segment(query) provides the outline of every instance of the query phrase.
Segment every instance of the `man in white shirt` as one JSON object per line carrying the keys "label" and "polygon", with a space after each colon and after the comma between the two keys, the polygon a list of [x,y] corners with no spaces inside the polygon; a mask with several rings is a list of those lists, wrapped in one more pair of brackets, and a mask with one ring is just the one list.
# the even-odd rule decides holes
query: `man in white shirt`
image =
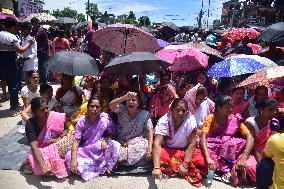
{"label": "man in white shirt", "polygon": [[19,71],[19,67],[17,63],[16,62],[16,52],[17,52],[21,53],[25,51],[35,42],[32,38],[30,39],[28,44],[24,46],[20,46],[19,40],[18,39],[14,34],[18,30],[16,29],[17,25],[17,21],[11,18],[6,18],[4,21],[5,30],[0,32],[0,70],[1,74],[7,82],[8,88],[8,90],[10,94],[10,115],[13,116],[19,114],[18,106],[19,106],[18,96],[19,86],[19,75],[20,77]]}
{"label": "man in white shirt", "polygon": [[[27,72],[33,70],[38,70],[38,66],[37,51],[37,42],[35,42],[25,51],[22,54],[24,62],[23,67],[23,72]],[[23,23],[21,27],[21,33],[23,34],[23,38],[22,45],[26,45],[28,44],[31,37],[30,35],[32,27],[29,23]]]}

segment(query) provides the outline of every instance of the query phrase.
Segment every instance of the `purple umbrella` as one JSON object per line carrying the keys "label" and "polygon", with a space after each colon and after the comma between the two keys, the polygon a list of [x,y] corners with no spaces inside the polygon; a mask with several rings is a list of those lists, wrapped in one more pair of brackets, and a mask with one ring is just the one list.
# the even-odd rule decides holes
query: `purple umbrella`
{"label": "purple umbrella", "polygon": [[18,20],[17,17],[11,14],[5,13],[0,13],[0,20],[8,18],[12,18],[16,20]]}
{"label": "purple umbrella", "polygon": [[161,48],[164,48],[172,44],[168,42],[160,39],[157,39],[157,41]]}

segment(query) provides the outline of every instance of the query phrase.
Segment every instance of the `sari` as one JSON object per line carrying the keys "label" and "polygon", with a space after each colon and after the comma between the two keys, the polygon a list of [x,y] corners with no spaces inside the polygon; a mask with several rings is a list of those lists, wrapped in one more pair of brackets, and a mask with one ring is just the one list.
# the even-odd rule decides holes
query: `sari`
{"label": "sari", "polygon": [[[179,176],[178,172],[180,165],[184,162],[185,153],[187,145],[187,139],[190,134],[197,128],[197,124],[193,115],[188,116],[187,118],[178,129],[175,130],[172,123],[173,122],[171,113],[169,112],[161,118],[160,118],[157,125],[155,129],[155,135],[161,135],[165,137],[165,140],[163,144],[160,159],[160,163],[161,171],[165,174],[171,177]],[[193,185],[197,187],[201,187],[202,175],[206,175],[208,168],[207,163],[203,157],[200,149],[195,149],[195,150],[189,163],[188,174],[183,178]]]}
{"label": "sari", "polygon": [[249,105],[248,102],[247,102],[244,100],[243,99],[240,103],[236,104],[235,103],[233,109],[233,113],[234,115],[238,114],[243,115],[244,111],[248,108]]}
{"label": "sari", "polygon": [[[63,113],[54,112],[50,112],[47,122],[46,126],[43,128],[37,140],[39,148],[40,151],[44,160],[46,166],[48,166],[52,171],[52,175],[56,176],[58,178],[63,178],[68,176],[69,172],[66,166],[65,159],[60,156],[61,152],[60,154],[57,143],[48,144],[48,141],[52,138],[56,138],[58,137],[63,133],[65,120],[66,120],[66,115]],[[43,175],[40,166],[38,162],[32,153],[31,151],[28,156],[28,159],[31,166],[34,172],[34,174],[39,175]]]}
{"label": "sari", "polygon": [[[165,86],[160,89],[159,90],[155,96],[153,96],[150,102],[150,106],[149,111],[150,109],[150,115],[152,119],[158,119],[164,115],[169,111],[169,107],[171,103],[174,99],[174,98],[171,94],[171,93],[166,86]],[[165,89],[163,88],[165,87],[170,96],[169,100],[163,104],[162,103],[160,99],[161,97],[161,90]]]}
{"label": "sari", "polygon": [[188,104],[189,109],[191,113],[192,114],[193,114],[196,120],[198,127],[201,127],[203,124],[207,116],[214,111],[215,105],[215,103],[207,97],[205,101],[203,101],[198,107],[196,104],[196,96],[198,88],[202,86],[201,84],[197,84],[196,86],[187,91],[184,97],[184,100],[186,100]]}
{"label": "sari", "polygon": [[[268,140],[272,134],[269,124],[261,129],[259,129],[254,117],[251,117],[246,120],[250,125],[252,125],[255,132],[255,146],[258,151],[262,153]],[[254,156],[252,154],[247,161],[246,164],[246,172],[248,177],[253,184],[257,183],[256,182],[256,168],[257,162]]]}
{"label": "sari", "polygon": [[229,116],[228,121],[222,125],[218,125],[214,114],[211,114],[207,117],[202,129],[204,133],[208,133],[207,141],[207,145],[210,156],[216,164],[217,170],[226,173],[230,172],[234,165],[236,164],[239,157],[242,153],[244,149],[246,142],[247,141],[238,136],[237,133],[239,130],[242,135],[246,135],[249,131],[245,125],[241,122],[241,118],[237,115],[233,115]]}
{"label": "sari", "polygon": [[[101,113],[95,123],[91,124],[90,125],[86,117],[87,116],[82,116],[77,123],[75,130],[75,139],[80,140],[80,145],[77,152],[77,160],[78,164],[77,169],[78,174],[86,181],[97,177],[102,174],[104,174],[107,170],[111,171],[114,167],[119,157],[119,152],[120,144],[114,140],[110,140],[107,142],[108,146],[107,149],[101,149],[101,144],[104,136],[112,136],[115,134],[114,129],[114,125],[109,115],[105,113]],[[66,154],[65,158],[69,168],[72,160],[71,151]]]}

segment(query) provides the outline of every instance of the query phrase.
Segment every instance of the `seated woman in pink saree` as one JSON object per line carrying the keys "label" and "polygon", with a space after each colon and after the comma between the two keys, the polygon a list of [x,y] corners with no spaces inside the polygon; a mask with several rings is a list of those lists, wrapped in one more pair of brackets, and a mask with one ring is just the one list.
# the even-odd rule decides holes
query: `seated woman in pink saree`
{"label": "seated woman in pink saree", "polygon": [[[230,172],[234,166],[239,170],[243,172],[245,167],[245,164],[253,147],[253,138],[246,126],[242,123],[241,119],[237,117],[232,114],[233,105],[233,101],[231,97],[227,96],[220,96],[216,102],[215,113],[211,114],[207,117],[205,122],[202,128],[201,141],[201,147],[209,168],[211,170],[216,170],[225,174]],[[238,130],[243,137],[238,137]],[[226,182],[230,179],[226,179],[225,182]]]}
{"label": "seated woman in pink saree", "polygon": [[[58,178],[63,178],[68,176],[69,174],[68,170],[66,166],[64,156],[62,158],[62,153],[58,145],[58,141],[64,136],[68,134],[68,130],[64,131],[64,124],[66,120],[66,116],[64,113],[52,112],[48,112],[48,106],[45,100],[41,97],[37,97],[31,101],[31,108],[33,113],[33,117],[28,120],[26,127],[26,135],[31,147],[31,151],[28,156],[28,161],[24,162],[24,172],[28,173],[34,172],[34,174],[39,175],[52,175]],[[33,169],[28,172],[28,169]]]}
{"label": "seated woman in pink saree", "polygon": [[175,89],[169,84],[166,85],[162,87],[161,88],[156,95],[151,98],[149,109],[150,115],[154,124],[157,123],[158,119],[162,117],[164,115],[169,111],[169,107],[171,103],[174,99],[178,98],[178,96],[176,93]]}
{"label": "seated woman in pink saree", "polygon": [[277,107],[277,101],[273,99],[269,98],[265,98],[267,99],[264,99],[257,105],[260,113],[258,116],[254,117],[250,117],[246,120],[246,124],[249,128],[254,138],[254,144],[253,153],[249,158],[246,163],[246,168],[247,178],[250,182],[248,183],[255,184],[256,184],[256,164],[261,161],[262,157],[263,151],[267,142],[271,135],[275,134],[278,129],[279,129],[279,125],[277,124],[277,120],[273,119],[276,115]]}
{"label": "seated woman in pink saree", "polygon": [[94,96],[89,99],[87,107],[87,111],[86,115],[82,116],[77,123],[75,130],[74,142],[71,151],[67,152],[66,156],[65,156],[68,166],[72,172],[80,175],[84,180],[88,180],[93,179],[103,174],[110,172],[116,164],[119,156],[120,143],[110,139],[115,135],[115,131],[113,121],[107,113],[101,112],[101,101],[98,97]]}

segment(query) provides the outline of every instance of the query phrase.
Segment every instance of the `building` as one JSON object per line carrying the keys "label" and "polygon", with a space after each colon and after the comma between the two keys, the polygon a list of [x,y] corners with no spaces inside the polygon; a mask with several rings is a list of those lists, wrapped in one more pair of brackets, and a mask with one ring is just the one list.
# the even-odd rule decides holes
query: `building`
{"label": "building", "polygon": [[221,24],[230,27],[238,27],[246,25],[267,26],[277,22],[284,21],[284,0],[247,0],[243,1],[235,0],[231,0],[224,3],[223,4],[221,19]]}

